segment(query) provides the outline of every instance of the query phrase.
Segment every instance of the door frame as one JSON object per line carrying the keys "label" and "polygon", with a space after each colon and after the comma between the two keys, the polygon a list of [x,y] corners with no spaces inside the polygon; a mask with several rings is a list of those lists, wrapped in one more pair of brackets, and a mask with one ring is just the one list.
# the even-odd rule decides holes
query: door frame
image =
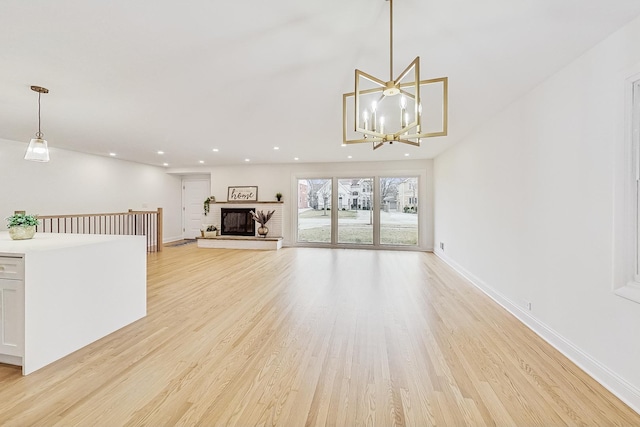
{"label": "door frame", "polygon": [[182,238],[186,239],[185,235],[186,233],[187,223],[186,200],[185,195],[186,187],[186,183],[191,182],[195,182],[206,181],[208,190],[207,194],[203,196],[203,201],[211,192],[211,180],[210,175],[192,175],[190,176],[183,176],[181,184],[182,187],[181,192],[181,210]]}

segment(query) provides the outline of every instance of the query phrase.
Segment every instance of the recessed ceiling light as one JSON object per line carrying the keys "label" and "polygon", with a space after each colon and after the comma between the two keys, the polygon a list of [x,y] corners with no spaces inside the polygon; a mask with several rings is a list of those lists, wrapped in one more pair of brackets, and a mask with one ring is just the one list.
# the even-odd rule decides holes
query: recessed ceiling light
{"label": "recessed ceiling light", "polygon": [[163,163],[163,166],[169,166],[169,164],[167,163]]}
{"label": "recessed ceiling light", "polygon": [[275,146],[274,145],[273,150],[278,150],[281,148],[277,146]]}
{"label": "recessed ceiling light", "polygon": [[246,162],[250,162],[250,159],[249,158],[245,158],[244,161]]}
{"label": "recessed ceiling light", "polygon": [[113,157],[116,156],[116,153],[112,152],[108,154]]}
{"label": "recessed ceiling light", "polygon": [[351,159],[352,159],[352,156],[350,155],[346,158]]}
{"label": "recessed ceiling light", "polygon": [[215,148],[211,151],[215,152],[219,152],[219,149],[217,148]]}
{"label": "recessed ceiling light", "polygon": [[205,162],[202,160],[199,161],[200,164],[204,164]]}
{"label": "recessed ceiling light", "polygon": [[294,160],[297,161],[300,159],[298,157],[294,157]]}
{"label": "recessed ceiling light", "polygon": [[164,154],[164,151],[157,151],[157,154],[162,155]]}
{"label": "recessed ceiling light", "polygon": [[405,153],[404,155],[405,157],[409,157],[411,155],[409,153]]}
{"label": "recessed ceiling light", "polygon": [[343,144],[345,143],[341,144],[341,147],[346,147],[347,144]]}

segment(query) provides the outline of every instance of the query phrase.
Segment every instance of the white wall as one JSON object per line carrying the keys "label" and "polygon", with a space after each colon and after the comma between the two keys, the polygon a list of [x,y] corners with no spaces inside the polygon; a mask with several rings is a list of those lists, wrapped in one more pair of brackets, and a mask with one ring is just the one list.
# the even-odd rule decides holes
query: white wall
{"label": "white wall", "polygon": [[92,213],[124,212],[129,209],[140,210],[154,210],[159,207],[164,208],[164,241],[182,239],[181,214],[181,177],[168,175],[164,169],[156,167],[58,149],[50,147],[51,161],[47,163],[33,162],[22,160],[28,143],[18,142],[0,139],[0,229],[7,229],[4,219],[16,210],[25,210],[29,213],[46,215]]}
{"label": "white wall", "polygon": [[[434,165],[435,189],[435,246],[444,241],[444,251],[435,251],[527,323],[636,409],[640,410],[640,341],[638,333],[640,322],[640,305],[613,294],[614,191],[616,154],[624,139],[624,81],[632,69],[640,70],[640,19],[636,19],[536,88],[470,137],[438,157]],[[527,310],[526,302],[531,302],[531,311]]]}
{"label": "white wall", "polygon": [[[420,220],[424,225],[424,231],[420,238],[419,247],[423,250],[431,250],[433,246],[433,160],[406,160],[405,161],[383,162],[312,163],[269,165],[250,165],[219,167],[211,168],[211,194],[219,201],[226,201],[228,186],[258,186],[258,201],[273,201],[277,192],[282,192],[284,204],[283,229],[284,244],[290,246],[295,244],[293,237],[295,233],[295,217],[297,213],[296,179],[301,178],[328,177],[351,177],[392,175],[403,174],[410,176],[420,175],[422,179],[420,183],[420,200],[424,202],[424,207],[419,210]],[[175,170],[171,173],[184,174],[194,172]]]}

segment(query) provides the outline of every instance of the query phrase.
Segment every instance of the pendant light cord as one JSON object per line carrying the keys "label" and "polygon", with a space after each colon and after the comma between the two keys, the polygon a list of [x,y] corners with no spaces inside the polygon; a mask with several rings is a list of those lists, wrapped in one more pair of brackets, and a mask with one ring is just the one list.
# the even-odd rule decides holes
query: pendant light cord
{"label": "pendant light cord", "polygon": [[390,4],[390,75],[389,80],[393,82],[393,0],[389,0]]}
{"label": "pendant light cord", "polygon": [[41,139],[43,135],[41,131],[41,112],[40,114],[41,108],[41,92],[38,92],[38,130],[37,135],[36,133],[37,138]]}

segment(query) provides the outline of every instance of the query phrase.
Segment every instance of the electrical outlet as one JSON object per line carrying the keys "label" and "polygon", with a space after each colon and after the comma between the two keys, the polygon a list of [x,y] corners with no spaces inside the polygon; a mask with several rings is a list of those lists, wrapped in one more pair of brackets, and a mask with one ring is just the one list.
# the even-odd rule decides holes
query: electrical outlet
{"label": "electrical outlet", "polygon": [[440,242],[440,248],[443,252],[444,250],[444,242]]}
{"label": "electrical outlet", "polygon": [[532,304],[531,302],[527,302],[526,305],[527,310],[531,311],[532,309]]}

